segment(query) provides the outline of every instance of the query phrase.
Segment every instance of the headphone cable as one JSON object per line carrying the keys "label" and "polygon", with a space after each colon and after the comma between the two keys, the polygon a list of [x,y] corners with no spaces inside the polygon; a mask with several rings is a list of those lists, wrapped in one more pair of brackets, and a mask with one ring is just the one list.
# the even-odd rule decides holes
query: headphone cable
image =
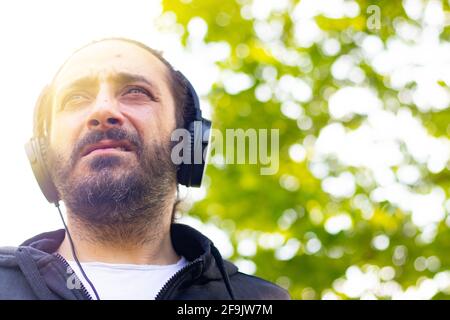
{"label": "headphone cable", "polygon": [[67,234],[71,248],[72,254],[74,259],[82,274],[84,278],[91,288],[94,293],[97,300],[101,300],[94,286],[84,271],[78,259],[73,241],[61,211],[59,206],[59,202],[56,202],[55,205],[58,210],[60,216]]}

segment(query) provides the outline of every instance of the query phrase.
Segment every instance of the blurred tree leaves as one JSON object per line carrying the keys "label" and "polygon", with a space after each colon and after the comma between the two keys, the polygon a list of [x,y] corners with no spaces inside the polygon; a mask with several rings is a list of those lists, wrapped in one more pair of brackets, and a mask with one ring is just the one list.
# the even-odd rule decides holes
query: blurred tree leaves
{"label": "blurred tree leaves", "polygon": [[[438,110],[418,108],[412,99],[402,98],[416,88],[414,80],[403,87],[393,86],[391,77],[376,70],[373,61],[362,53],[362,42],[370,36],[377,38],[385,49],[397,37],[402,23],[421,30],[426,27],[424,21],[407,14],[404,7],[406,1],[341,1],[357,14],[337,18],[317,11],[312,17],[318,30],[301,28],[302,12],[297,19],[299,1],[280,1],[285,6],[272,4],[272,9],[263,10],[257,18],[252,10],[252,1],[162,0],[164,12],[175,12],[179,24],[186,30],[193,18],[201,17],[207,24],[206,43],[226,42],[230,49],[230,57],[217,63],[221,70],[243,73],[252,78],[253,86],[237,93],[228,93],[223,82],[215,83],[208,97],[213,109],[213,127],[222,131],[228,128],[276,128],[280,130],[280,169],[275,175],[260,175],[260,165],[210,165],[207,169],[207,196],[195,204],[189,213],[205,222],[210,221],[229,233],[236,250],[243,237],[257,244],[256,255],[235,250],[232,260],[246,259],[255,262],[257,275],[286,286],[294,299],[320,299],[330,292],[341,298],[358,298],[368,293],[379,298],[391,298],[392,292],[420,286],[425,279],[439,279],[441,286],[429,297],[448,298],[450,293],[450,240],[449,219],[444,217],[426,227],[415,225],[410,212],[405,212],[397,205],[388,201],[374,201],[373,193],[380,185],[366,166],[350,166],[331,156],[327,157],[321,165],[328,169],[324,177],[313,173],[315,144],[324,127],[339,122],[350,133],[368,121],[364,113],[341,119],[332,118],[329,111],[329,98],[340,89],[349,86],[364,86],[372,89],[383,102],[383,108],[395,115],[402,109],[408,109],[430,135],[448,140],[450,133],[450,113],[447,106]],[[426,194],[437,188],[444,191],[448,217],[449,165],[437,172],[430,172],[426,162],[419,162],[399,143],[406,164],[417,167],[421,174],[419,180],[404,187],[418,194]],[[386,289],[353,295],[344,290],[340,284],[353,272],[352,265],[363,273],[375,271]],[[356,177],[355,190],[350,197],[337,197],[323,190],[323,180],[327,177],[337,177],[343,173]],[[310,97],[298,99],[289,95],[276,94],[277,84],[286,76],[303,80],[311,89]],[[332,72],[338,60],[349,56],[364,76],[362,81],[336,77]],[[301,111],[296,119],[281,111],[286,100],[297,103]],[[339,217],[350,223],[345,229],[335,232],[326,223],[333,217]],[[369,28],[370,6],[380,9],[380,28]],[[298,35],[303,32],[318,32],[322,35],[308,44],[299,44]],[[295,160],[289,155],[293,144],[301,145],[305,153],[304,160]],[[257,99],[257,89],[267,84],[272,91],[268,100]],[[449,41],[449,24],[439,32],[441,41]],[[190,32],[183,32],[182,43],[189,48]],[[448,19],[450,5],[444,0],[441,5]],[[437,83],[449,93],[448,83],[441,79]],[[396,164],[389,168],[396,174],[400,168]],[[260,6],[269,5],[267,1],[260,1]]]}

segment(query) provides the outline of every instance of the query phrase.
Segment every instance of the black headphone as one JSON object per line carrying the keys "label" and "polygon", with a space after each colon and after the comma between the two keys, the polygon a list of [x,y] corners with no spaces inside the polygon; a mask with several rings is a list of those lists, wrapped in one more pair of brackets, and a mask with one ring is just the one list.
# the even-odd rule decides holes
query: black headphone
{"label": "black headphone", "polygon": [[[182,141],[183,145],[183,152],[190,152],[190,161],[182,162],[178,165],[177,172],[177,182],[188,187],[200,187],[206,166],[206,154],[211,134],[211,121],[203,118],[201,112],[199,100],[198,96],[192,85],[184,75],[179,71],[175,71],[185,82],[188,96],[186,108],[193,108],[194,114],[194,119],[186,124],[184,128],[189,131],[190,137],[189,141]],[[46,86],[38,98],[34,113],[33,136],[25,145],[25,150],[33,171],[35,177],[44,195],[49,202],[57,204],[61,198],[51,177],[47,159],[48,145],[45,130],[47,124],[45,120],[39,118],[45,116],[43,108],[48,104],[50,87]],[[194,154],[201,155],[201,159],[194,159]],[[201,130],[194,130],[199,127],[196,123],[201,124]]]}

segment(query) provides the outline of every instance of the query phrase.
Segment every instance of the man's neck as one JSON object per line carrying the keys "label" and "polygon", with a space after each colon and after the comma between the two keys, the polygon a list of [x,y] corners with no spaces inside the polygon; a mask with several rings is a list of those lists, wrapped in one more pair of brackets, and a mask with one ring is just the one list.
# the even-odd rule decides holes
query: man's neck
{"label": "man's neck", "polygon": [[[111,242],[95,241],[95,236],[88,234],[93,231],[83,227],[68,216],[68,228],[73,240],[77,256],[80,262],[101,262],[119,264],[141,264],[164,265],[176,263],[181,257],[174,251],[170,235],[170,221],[159,224],[157,228],[151,228],[151,230],[146,230],[145,241],[138,242],[134,241],[130,242],[122,241],[118,238],[116,242]],[[71,249],[67,234],[57,252],[67,260],[74,260]]]}

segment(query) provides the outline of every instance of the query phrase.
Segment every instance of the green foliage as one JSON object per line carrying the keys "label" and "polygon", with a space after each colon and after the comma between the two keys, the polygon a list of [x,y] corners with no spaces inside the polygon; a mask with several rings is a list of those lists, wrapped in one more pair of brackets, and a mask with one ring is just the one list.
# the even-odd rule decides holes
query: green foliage
{"label": "green foliage", "polygon": [[[217,64],[222,70],[244,73],[255,81],[250,88],[234,94],[228,93],[223,83],[215,83],[208,97],[213,109],[213,126],[222,131],[228,128],[276,128],[280,130],[280,169],[275,175],[260,175],[260,165],[228,165],[224,167],[209,165],[206,172],[208,179],[207,196],[195,204],[189,213],[205,222],[210,221],[229,233],[236,249],[243,238],[253,240],[258,244],[256,254],[245,258],[255,262],[257,275],[287,287],[294,299],[319,299],[328,291],[342,298],[353,298],[339,291],[339,282],[348,276],[347,272],[351,266],[358,266],[362,272],[390,267],[396,272],[393,276],[384,276],[383,283],[396,283],[404,290],[411,286],[419,286],[423,280],[446,272],[450,265],[450,240],[449,219],[445,223],[445,217],[427,229],[414,224],[410,213],[402,210],[398,204],[387,201],[376,202],[371,195],[379,185],[373,178],[373,172],[364,165],[351,166],[331,156],[323,160],[329,170],[325,177],[317,177],[311,170],[315,142],[324,127],[333,123],[342,124],[348,133],[357,129],[369,119],[365,114],[358,114],[342,119],[332,118],[328,108],[329,97],[340,89],[349,86],[370,87],[382,101],[384,109],[395,115],[402,109],[408,109],[430,135],[448,140],[450,117],[449,108],[422,110],[410,99],[400,99],[401,94],[416,87],[414,79],[401,89],[392,85],[390,76],[376,71],[372,60],[362,56],[361,40],[370,35],[380,38],[385,49],[398,35],[397,23],[406,23],[422,30],[425,24],[420,20],[413,20],[406,14],[401,1],[356,1],[360,13],[354,17],[331,18],[324,14],[317,14],[313,19],[327,39],[336,39],[341,47],[336,54],[325,54],[322,40],[313,42],[310,46],[300,46],[295,38],[297,22],[291,14],[299,2],[290,0],[287,7],[273,11],[262,22],[268,24],[281,24],[282,32],[273,40],[262,39],[255,29],[255,24],[262,23],[248,14],[251,1],[163,0],[164,12],[175,12],[178,23],[186,29],[181,38],[185,46],[189,46],[189,33],[186,28],[193,17],[201,17],[208,27],[205,43],[226,42],[230,49],[230,56]],[[312,98],[298,102],[303,112],[298,119],[289,118],[280,111],[284,101],[275,95],[267,101],[260,101],[254,96],[257,86],[268,82],[266,71],[273,73],[275,82],[287,75],[304,80],[312,90]],[[400,142],[399,146],[404,156],[404,163],[417,167],[421,175],[419,180],[404,187],[415,194],[427,194],[436,188],[444,191],[448,210],[448,195],[450,191],[449,164],[437,172],[430,172],[427,162],[420,162],[411,155],[409,150]],[[337,176],[347,171],[356,178],[356,188],[351,197],[335,197],[322,189],[323,178]],[[359,57],[356,64],[365,75],[362,83],[356,84],[350,79],[337,79],[332,73],[333,64],[344,55]],[[328,219],[343,213],[351,218],[352,227],[334,234],[326,230],[325,224]],[[369,15],[367,9],[372,4],[381,9],[381,29],[368,28]],[[282,261],[274,254],[293,239],[300,244],[295,254]],[[306,150],[306,160],[297,162],[289,156],[289,148],[294,144],[301,144]],[[375,248],[374,237],[386,236],[389,242],[386,248]],[[297,58],[293,62],[274,51],[274,44]],[[447,299],[450,290],[445,288],[435,293],[434,298]],[[449,39],[449,25],[440,31],[441,42]],[[441,79],[438,84],[449,93],[448,83]],[[372,293],[379,298],[390,298],[389,294]],[[235,249],[232,260],[243,258]],[[394,165],[389,168],[396,174],[399,166]],[[448,15],[449,5],[444,0],[444,9]],[[310,121],[310,125],[301,126],[301,121]],[[286,179],[292,182],[288,187],[283,183]],[[424,261],[428,261],[424,268],[420,264]],[[369,183],[364,183],[364,177],[368,177]]]}

